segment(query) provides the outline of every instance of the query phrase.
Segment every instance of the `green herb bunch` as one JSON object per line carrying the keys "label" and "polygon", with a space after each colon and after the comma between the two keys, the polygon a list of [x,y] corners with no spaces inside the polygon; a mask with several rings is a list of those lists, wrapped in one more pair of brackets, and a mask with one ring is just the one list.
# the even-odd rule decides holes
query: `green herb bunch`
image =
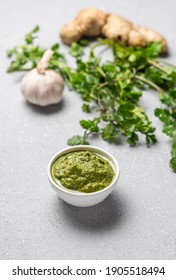
{"label": "green herb bunch", "polygon": [[[155,129],[146,114],[144,109],[139,104],[140,97],[142,96],[142,90],[146,89],[146,86],[158,92],[158,96],[161,102],[161,107],[155,109],[155,114],[164,124],[163,132],[173,139],[171,154],[170,166],[176,173],[176,67],[157,60],[157,58],[162,52],[162,45],[158,42],[152,43],[144,48],[139,47],[135,48],[121,45],[112,40],[100,39],[98,44],[92,47],[87,61],[83,62],[80,46],[77,46],[77,55],[75,52],[76,44],[73,45],[70,52],[76,57],[76,69],[70,73],[70,83],[73,89],[77,91],[81,96],[84,102],[82,107],[83,111],[90,112],[92,102],[96,105],[96,109],[99,113],[99,116],[91,120],[81,120],[80,124],[84,130],[83,136],[74,136],[68,140],[68,144],[72,145],[83,144],[88,144],[88,136],[94,134],[100,134],[103,140],[109,140],[121,136],[125,136],[128,142],[131,146],[135,146],[139,139],[139,134],[144,134],[147,146],[156,143],[156,138],[154,133]],[[104,45],[112,50],[113,56],[112,61],[103,63],[95,54],[95,48]]]}
{"label": "green herb bunch", "polygon": [[[172,142],[170,166],[175,173],[176,171],[176,73],[176,68],[158,59],[162,52],[162,45],[158,42],[152,43],[145,47],[139,47],[135,48],[117,43],[113,40],[105,39],[99,39],[98,43],[90,47],[90,51],[87,61],[84,57],[84,47],[88,42],[82,39],[79,44],[74,42],[69,51],[71,55],[75,57],[76,67],[72,68],[67,65],[63,55],[59,53],[59,45],[56,44],[51,47],[54,51],[54,55],[49,64],[49,68],[60,72],[63,76],[69,88],[79,93],[83,101],[82,110],[89,113],[94,110],[97,116],[93,119],[81,120],[80,124],[84,131],[82,136],[76,135],[68,140],[68,145],[89,144],[89,136],[97,134],[104,140],[118,139],[120,137],[125,137],[131,146],[135,146],[138,142],[140,134],[144,134],[147,147],[156,142],[155,130],[144,109],[139,103],[141,97],[143,92],[146,88],[150,88],[156,91],[161,102],[160,108],[155,108],[155,114],[164,124],[163,132],[171,138]],[[25,36],[25,44],[19,47],[14,48],[7,53],[12,60],[7,72],[33,69],[36,65],[45,51],[32,43],[39,28],[37,27]],[[109,61],[103,61],[96,54],[96,48],[104,46],[112,50],[113,58]]]}

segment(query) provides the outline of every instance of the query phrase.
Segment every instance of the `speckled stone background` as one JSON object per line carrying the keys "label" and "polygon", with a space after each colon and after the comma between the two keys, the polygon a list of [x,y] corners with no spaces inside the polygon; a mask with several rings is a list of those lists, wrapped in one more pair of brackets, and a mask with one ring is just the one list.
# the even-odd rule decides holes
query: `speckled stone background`
{"label": "speckled stone background", "polygon": [[[5,55],[6,50],[21,42],[25,33],[29,31],[38,23],[41,27],[40,37],[38,41],[44,48],[59,40],[58,33],[63,24],[72,19],[80,8],[87,6],[92,6],[122,15],[139,24],[154,28],[165,35],[169,43],[170,51],[169,61],[176,64],[176,19],[175,15],[176,1],[150,0],[145,1],[137,0],[116,1],[102,0],[72,0],[68,1],[54,0],[32,0],[28,1],[16,0],[6,0],[1,2],[0,17],[1,36],[0,41],[0,147],[1,156],[0,161],[0,259],[176,259],[176,177],[169,168],[168,164],[170,156],[170,140],[161,133],[162,126],[153,114],[153,110],[158,104],[156,93],[145,91],[142,102],[157,129],[158,144],[148,150],[142,141],[136,148],[129,148],[126,143],[110,144],[99,139],[92,139],[92,144],[104,148],[118,158],[121,174],[117,189],[102,203],[94,207],[84,209],[71,206],[63,202],[51,188],[48,182],[46,171],[47,165],[52,155],[62,148],[66,147],[66,140],[71,136],[80,132],[79,119],[90,117],[81,111],[81,101],[78,95],[65,89],[63,102],[57,106],[46,108],[39,108],[31,105],[26,102],[20,92],[21,73],[7,74],[5,71],[9,63]],[[67,47],[61,46],[62,51],[67,53]]]}

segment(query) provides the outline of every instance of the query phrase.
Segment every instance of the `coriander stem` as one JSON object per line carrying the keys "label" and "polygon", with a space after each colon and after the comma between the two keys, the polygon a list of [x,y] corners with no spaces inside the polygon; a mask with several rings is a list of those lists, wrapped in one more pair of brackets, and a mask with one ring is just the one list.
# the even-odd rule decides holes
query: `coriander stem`
{"label": "coriander stem", "polygon": [[29,71],[33,69],[34,68],[25,68],[23,69],[17,69],[15,70],[7,69],[7,73],[18,72]]}
{"label": "coriander stem", "polygon": [[151,81],[141,76],[135,75],[135,77],[134,78],[143,82],[149,85],[155,89],[160,92],[162,92],[162,89],[157,85]]}
{"label": "coriander stem", "polygon": [[109,84],[107,83],[109,82],[105,82],[101,84],[98,88],[99,91],[102,87],[103,87]]}
{"label": "coriander stem", "polygon": [[152,60],[148,60],[148,63],[152,65],[161,71],[167,74],[171,73],[164,68],[156,61]]}
{"label": "coriander stem", "polygon": [[100,108],[100,110],[104,110],[105,109],[101,102],[100,96],[98,92],[98,96],[97,101]]}
{"label": "coriander stem", "polygon": [[99,67],[96,67],[96,70],[105,78],[106,75],[105,74]]}

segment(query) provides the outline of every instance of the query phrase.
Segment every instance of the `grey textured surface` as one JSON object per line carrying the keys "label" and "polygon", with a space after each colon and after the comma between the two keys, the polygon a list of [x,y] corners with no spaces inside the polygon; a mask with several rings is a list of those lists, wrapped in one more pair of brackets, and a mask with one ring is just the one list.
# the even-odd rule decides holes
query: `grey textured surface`
{"label": "grey textured surface", "polygon": [[[78,95],[65,89],[63,102],[58,106],[42,109],[28,104],[20,94],[19,83],[22,75],[18,73],[9,75],[4,72],[9,62],[5,56],[5,50],[21,42],[25,33],[30,30],[38,23],[41,27],[39,43],[45,47],[49,46],[58,40],[58,32],[64,23],[73,18],[80,8],[86,6],[92,6],[120,14],[138,23],[155,29],[163,33],[169,42],[170,50],[169,61],[176,63],[176,34],[175,30],[176,20],[175,13],[176,1],[151,0],[145,1],[137,0],[115,1],[103,0],[76,1],[46,0],[15,1],[7,0],[1,3],[0,17],[1,35],[0,43],[1,47],[0,58],[1,63],[0,80],[0,149],[1,153],[0,168],[0,259],[176,259],[176,177],[169,168],[170,146],[169,139],[161,133],[162,126],[153,115],[153,109],[159,104],[156,95],[152,92],[146,92],[142,101],[149,115],[157,127],[158,144],[148,150],[142,142],[137,148],[129,148],[124,142],[119,145],[106,143],[96,138],[90,143],[104,148],[115,155],[119,162],[121,174],[117,189],[102,203],[94,207],[84,209],[70,206],[60,200],[51,188],[47,180],[46,169],[50,157],[60,149],[66,147],[66,140],[73,134],[80,133],[79,120],[87,115],[81,111],[81,101]],[[67,51],[66,47],[62,46],[63,51]]]}

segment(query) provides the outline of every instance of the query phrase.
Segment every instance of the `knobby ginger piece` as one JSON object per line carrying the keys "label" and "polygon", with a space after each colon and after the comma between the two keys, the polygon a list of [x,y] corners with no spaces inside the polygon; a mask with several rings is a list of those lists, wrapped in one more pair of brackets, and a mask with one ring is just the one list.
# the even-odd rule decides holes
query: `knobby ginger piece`
{"label": "knobby ginger piece", "polygon": [[76,19],[77,25],[78,23],[83,31],[82,35],[85,36],[91,37],[95,37],[100,36],[102,32],[102,28],[105,24],[107,15],[103,12],[101,10],[90,8],[85,8],[80,11],[77,16]]}
{"label": "knobby ginger piece", "polygon": [[143,27],[139,26],[137,28],[139,33],[146,38],[147,43],[154,42],[159,42],[159,40],[162,44],[164,51],[166,51],[167,47],[167,42],[165,38],[159,33],[155,31],[148,28]]}
{"label": "knobby ginger piece", "polygon": [[71,22],[65,25],[62,29],[60,33],[60,36],[63,42],[66,44],[70,45],[71,43],[79,41],[81,39],[83,32],[82,27],[75,21],[71,21]]}
{"label": "knobby ginger piece", "polygon": [[137,46],[145,46],[151,42],[161,42],[163,47],[163,51],[167,51],[167,43],[165,38],[160,34],[151,29],[135,25],[130,21],[120,16],[113,14],[109,14],[97,9],[91,8],[83,8],[78,14],[74,20],[64,26],[61,31],[60,34],[62,41],[66,44],[70,44],[78,41],[83,37],[93,37],[104,36],[111,39],[116,39],[128,45]]}
{"label": "knobby ginger piece", "polygon": [[165,38],[160,34],[151,29],[135,25],[131,22],[122,17],[116,15],[110,14],[107,18],[106,24],[104,26],[102,30],[103,35],[108,38],[112,39],[116,39],[125,43],[129,45],[136,46],[145,46],[149,43],[154,42],[161,42],[163,47],[163,51],[166,51],[167,47],[167,43]]}
{"label": "knobby ginger piece", "polygon": [[128,39],[128,44],[136,47],[137,46],[145,46],[147,43],[147,41],[145,37],[141,34],[140,34],[138,30],[133,29],[129,32]]}
{"label": "knobby ginger piece", "polygon": [[74,20],[67,24],[63,27],[60,33],[60,36],[62,40],[65,44],[71,44],[71,43],[79,41],[81,37],[85,36],[92,37],[96,37],[101,35],[102,33],[102,28],[104,25],[106,21],[106,14],[100,10],[92,8],[85,8],[80,11]]}
{"label": "knobby ginger piece", "polygon": [[107,19],[105,25],[103,26],[102,33],[104,36],[110,39],[114,39],[114,38],[123,42],[126,43],[128,42],[128,35],[131,30],[132,30],[133,26],[131,22],[121,17],[116,15],[111,14],[107,16]]}

